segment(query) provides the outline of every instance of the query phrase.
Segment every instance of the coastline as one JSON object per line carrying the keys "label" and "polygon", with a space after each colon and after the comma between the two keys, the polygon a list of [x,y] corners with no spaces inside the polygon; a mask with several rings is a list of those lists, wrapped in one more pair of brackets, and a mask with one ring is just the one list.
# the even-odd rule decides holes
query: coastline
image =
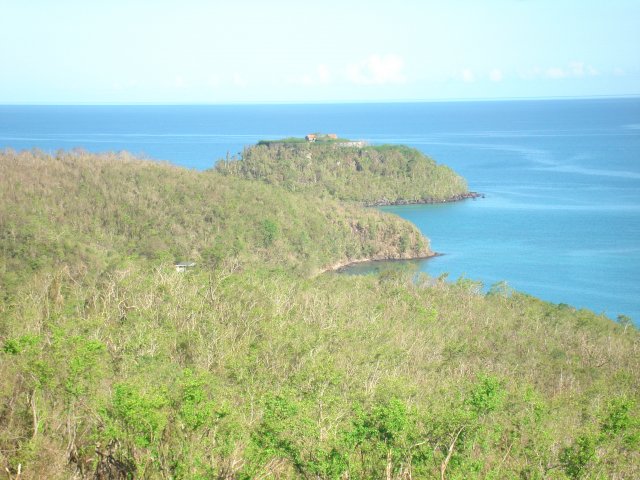
{"label": "coastline", "polygon": [[318,274],[330,272],[335,272],[339,273],[343,270],[353,265],[363,263],[390,262],[417,260],[425,260],[444,255],[444,254],[436,252],[431,252],[427,255],[423,255],[399,257],[380,257],[364,258],[339,262],[324,268],[319,271]]}
{"label": "coastline", "polygon": [[[435,257],[445,255],[437,252],[430,252],[426,255],[422,255],[398,257],[379,257],[363,258],[339,262],[320,269],[317,275],[329,272],[335,272],[339,273],[351,266],[357,264],[366,263],[404,261],[413,260],[426,260]],[[447,203],[451,203],[471,199],[485,198],[484,194],[472,191],[455,195],[442,200],[430,199],[415,200],[411,201],[402,199],[394,201],[390,201],[385,199],[370,203],[365,203],[365,207],[389,206],[413,205]]]}
{"label": "coastline", "polygon": [[372,202],[364,203],[368,207],[387,206],[415,205],[430,204],[451,203],[471,199],[485,198],[485,195],[480,192],[470,192],[459,194],[443,199],[434,199],[432,198],[428,199],[410,200],[400,199],[392,201],[390,200],[384,199]]}

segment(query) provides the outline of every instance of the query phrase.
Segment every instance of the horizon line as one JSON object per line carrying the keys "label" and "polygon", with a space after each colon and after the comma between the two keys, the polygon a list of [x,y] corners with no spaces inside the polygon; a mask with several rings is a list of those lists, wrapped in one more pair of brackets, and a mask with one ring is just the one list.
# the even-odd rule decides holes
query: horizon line
{"label": "horizon line", "polygon": [[480,97],[470,98],[458,97],[438,99],[404,99],[350,100],[295,101],[287,100],[261,101],[202,102],[157,102],[153,101],[145,102],[18,102],[5,103],[0,101],[0,106],[240,106],[263,105],[336,105],[371,104],[434,103],[485,102],[530,101],[573,100],[622,99],[640,98],[640,93],[627,94],[597,95],[571,96],[517,97],[504,97],[488,98]]}

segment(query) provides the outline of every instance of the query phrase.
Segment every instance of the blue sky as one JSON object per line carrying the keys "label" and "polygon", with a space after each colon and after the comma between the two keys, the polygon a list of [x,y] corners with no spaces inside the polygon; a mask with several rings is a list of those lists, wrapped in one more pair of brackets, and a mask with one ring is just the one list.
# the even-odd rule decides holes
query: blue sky
{"label": "blue sky", "polygon": [[640,0],[479,0],[296,1],[112,0],[108,2],[69,0],[0,0],[0,103],[226,103],[249,102],[338,102],[563,97],[640,94]]}

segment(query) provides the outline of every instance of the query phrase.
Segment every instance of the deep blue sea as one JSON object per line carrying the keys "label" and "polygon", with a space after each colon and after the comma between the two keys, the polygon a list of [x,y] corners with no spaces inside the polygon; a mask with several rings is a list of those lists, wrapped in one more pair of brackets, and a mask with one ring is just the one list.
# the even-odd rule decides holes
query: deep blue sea
{"label": "deep blue sea", "polygon": [[414,222],[432,241],[433,249],[445,255],[421,263],[419,267],[434,277],[446,272],[453,281],[461,276],[483,282],[487,286],[505,280],[510,286],[553,302],[589,308],[614,318],[623,313],[640,323],[640,98],[617,99],[383,104],[195,106],[0,106],[0,148],[57,150],[80,147],[92,151],[123,150],[197,169],[211,168],[217,160],[259,140],[302,135],[314,131],[334,132],[343,137],[366,140],[374,144],[399,143],[414,146],[465,176],[471,189],[486,194],[484,199],[452,204],[384,208]]}

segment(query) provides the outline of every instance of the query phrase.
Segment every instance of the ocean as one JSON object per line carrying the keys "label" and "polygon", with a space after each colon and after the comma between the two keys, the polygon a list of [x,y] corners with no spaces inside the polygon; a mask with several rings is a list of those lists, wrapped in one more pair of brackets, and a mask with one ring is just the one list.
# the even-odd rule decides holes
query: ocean
{"label": "ocean", "polygon": [[199,170],[211,168],[218,159],[239,154],[245,146],[263,139],[273,139],[319,131],[378,144],[390,143],[412,145],[466,177],[471,190],[483,193],[486,198],[450,204],[382,208],[414,222],[431,240],[433,249],[444,255],[419,263],[416,267],[434,277],[447,273],[450,280],[462,277],[482,282],[486,288],[503,280],[511,287],[553,302],[588,308],[615,319],[621,313],[640,323],[640,98],[614,99],[309,105],[144,106],[0,106],[0,148],[56,150],[78,148],[94,151],[127,150],[139,155]]}

